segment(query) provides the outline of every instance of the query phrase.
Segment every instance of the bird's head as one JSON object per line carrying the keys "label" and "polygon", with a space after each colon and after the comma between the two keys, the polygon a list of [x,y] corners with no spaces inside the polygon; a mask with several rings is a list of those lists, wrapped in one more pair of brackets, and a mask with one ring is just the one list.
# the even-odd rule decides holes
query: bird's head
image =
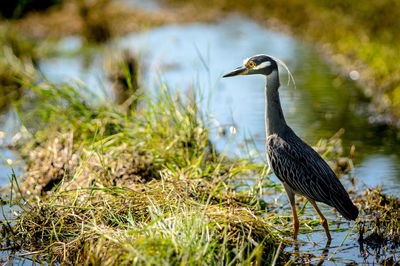
{"label": "bird's head", "polygon": [[236,68],[230,72],[222,76],[225,77],[230,77],[240,75],[262,74],[267,76],[272,73],[273,70],[278,68],[277,63],[274,59],[269,56],[265,55],[258,55],[248,58],[243,61],[243,65]]}

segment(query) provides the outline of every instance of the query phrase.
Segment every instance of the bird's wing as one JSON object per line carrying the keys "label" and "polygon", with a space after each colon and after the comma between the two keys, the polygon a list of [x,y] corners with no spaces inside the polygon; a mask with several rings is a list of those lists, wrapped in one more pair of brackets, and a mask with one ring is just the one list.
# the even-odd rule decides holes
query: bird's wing
{"label": "bird's wing", "polygon": [[292,142],[288,142],[276,135],[270,135],[267,141],[267,152],[269,157],[269,161],[274,172],[279,179],[284,182],[295,191],[312,199],[318,201],[323,202],[329,205],[333,205],[332,201],[333,195],[339,196],[344,194],[348,197],[347,193],[342,185],[334,173],[324,160],[309,146],[300,139]]}

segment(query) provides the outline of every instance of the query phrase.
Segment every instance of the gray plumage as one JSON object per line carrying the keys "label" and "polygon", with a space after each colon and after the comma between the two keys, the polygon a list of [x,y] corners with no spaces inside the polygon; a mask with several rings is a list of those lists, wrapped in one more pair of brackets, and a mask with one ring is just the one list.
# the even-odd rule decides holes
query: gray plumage
{"label": "gray plumage", "polygon": [[[286,123],[282,110],[278,90],[280,86],[278,67],[275,58],[265,55],[257,55],[245,60],[244,65],[223,76],[226,77],[239,75],[262,74],[267,76],[265,117],[266,129],[266,147],[269,164],[275,174],[283,184],[293,209],[295,213],[294,199],[295,194],[303,195],[309,199],[320,216],[329,239],[330,235],[326,220],[313,201],[319,201],[336,208],[346,219],[355,220],[358,215],[358,209],[352,202],[342,184],[328,165],[319,154],[297,136],[293,131]],[[295,223],[295,239],[297,234],[296,221],[298,226],[297,215],[294,213]]]}
{"label": "gray plumage", "polygon": [[267,152],[269,160],[269,164],[280,181],[290,188],[288,194],[293,192],[297,194],[303,195],[316,201],[322,202],[335,208],[348,220],[355,220],[358,215],[358,210],[351,201],[345,189],[331,169],[318,153],[296,136],[294,133],[287,125],[284,130],[279,134],[272,134],[267,137]]}

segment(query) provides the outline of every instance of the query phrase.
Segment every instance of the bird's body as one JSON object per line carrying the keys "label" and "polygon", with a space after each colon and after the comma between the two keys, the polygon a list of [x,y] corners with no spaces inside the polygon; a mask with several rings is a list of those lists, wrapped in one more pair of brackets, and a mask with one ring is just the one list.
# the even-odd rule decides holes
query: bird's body
{"label": "bird's body", "polygon": [[358,209],[352,202],[343,186],[332,170],[319,154],[297,136],[290,127],[286,124],[282,110],[278,90],[280,85],[278,67],[276,61],[271,57],[264,55],[257,55],[245,60],[244,66],[238,68],[223,77],[239,75],[258,74],[263,74],[267,76],[267,83],[265,91],[266,99],[265,117],[266,129],[266,148],[269,165],[275,174],[282,183],[287,193],[292,208],[294,219],[294,237],[297,238],[299,224],[295,204],[295,193],[306,197],[317,211],[329,240],[331,239],[327,222],[314,201],[322,202],[335,208],[347,219],[352,220],[356,219],[358,215]]}
{"label": "bird's body", "polygon": [[315,150],[305,143],[288,127],[286,127],[286,132],[282,134],[273,134],[267,137],[267,151],[269,164],[273,171],[280,181],[284,184],[288,194],[293,193],[302,195],[315,201],[322,202],[335,208],[339,211],[343,217],[349,220],[353,220],[357,218],[358,214],[358,209],[354,206],[342,184],[331,169]]}

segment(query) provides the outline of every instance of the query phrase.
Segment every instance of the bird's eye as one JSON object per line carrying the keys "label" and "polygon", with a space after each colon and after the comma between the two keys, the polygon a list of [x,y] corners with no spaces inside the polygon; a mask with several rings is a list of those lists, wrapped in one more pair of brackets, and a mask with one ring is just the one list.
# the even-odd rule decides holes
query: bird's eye
{"label": "bird's eye", "polygon": [[253,68],[255,65],[256,64],[252,61],[249,61],[247,64],[248,67]]}

